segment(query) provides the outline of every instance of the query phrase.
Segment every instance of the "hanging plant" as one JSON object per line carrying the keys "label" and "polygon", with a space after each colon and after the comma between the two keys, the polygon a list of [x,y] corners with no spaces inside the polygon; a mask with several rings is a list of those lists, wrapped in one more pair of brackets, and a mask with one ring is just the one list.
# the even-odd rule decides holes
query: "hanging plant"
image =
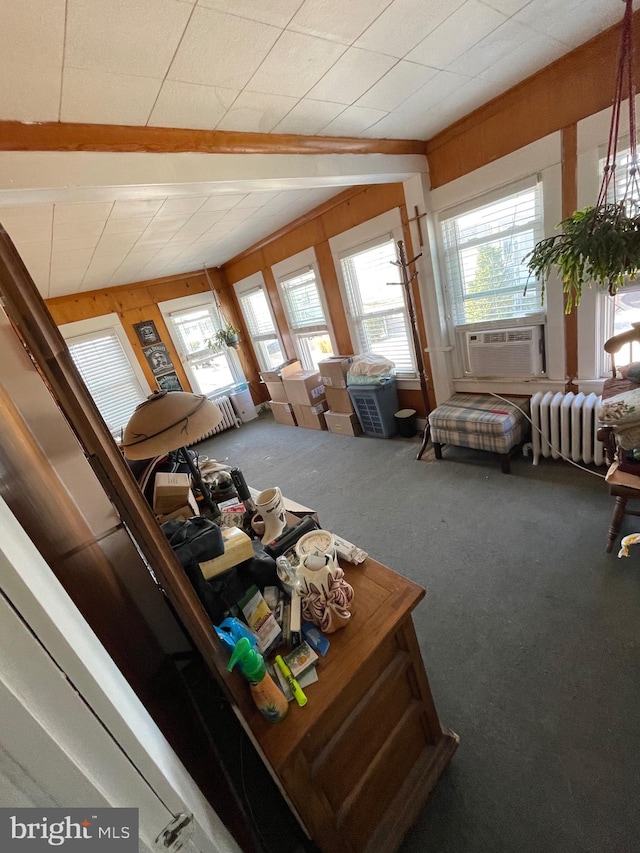
{"label": "hanging plant", "polygon": [[224,327],[218,330],[213,338],[208,341],[208,347],[214,351],[219,352],[223,351],[225,347],[238,348],[239,344],[239,332],[231,323],[227,323]]}
{"label": "hanging plant", "polygon": [[545,286],[552,271],[556,268],[562,279],[567,314],[580,302],[584,285],[593,283],[614,295],[620,287],[640,274],[640,216],[629,216],[623,201],[579,210],[559,224],[561,233],[540,241],[525,259],[531,274],[541,282],[543,300]]}
{"label": "hanging plant", "polygon": [[[580,302],[584,285],[594,284],[607,290],[610,295],[640,274],[640,215],[638,211],[639,194],[635,110],[635,86],[633,78],[632,0],[624,0],[626,6],[622,24],[620,48],[606,163],[596,205],[575,212],[558,226],[562,232],[539,242],[523,260],[528,266],[529,272],[541,282],[542,296],[551,273],[556,269],[561,278],[566,299],[566,312],[570,313]],[[615,174],[620,122],[621,106],[625,92],[629,103],[630,161],[625,188],[621,199],[617,200]]]}

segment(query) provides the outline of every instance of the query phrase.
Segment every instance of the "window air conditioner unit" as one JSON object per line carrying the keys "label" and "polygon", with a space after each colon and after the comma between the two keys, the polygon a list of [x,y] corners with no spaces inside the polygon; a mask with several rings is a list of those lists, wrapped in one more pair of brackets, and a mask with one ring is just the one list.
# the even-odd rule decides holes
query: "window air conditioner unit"
{"label": "window air conditioner unit", "polygon": [[543,326],[509,328],[466,333],[468,357],[471,373],[478,377],[529,377],[544,374],[544,345]]}

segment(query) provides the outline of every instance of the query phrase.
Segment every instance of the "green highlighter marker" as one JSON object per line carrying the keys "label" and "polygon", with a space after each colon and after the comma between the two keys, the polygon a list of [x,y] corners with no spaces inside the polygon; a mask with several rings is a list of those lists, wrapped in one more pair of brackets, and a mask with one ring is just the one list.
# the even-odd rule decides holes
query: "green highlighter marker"
{"label": "green highlighter marker", "polygon": [[307,702],[307,698],[305,694],[294,677],[290,669],[283,659],[281,655],[276,655],[275,661],[286,680],[299,706],[304,706]]}

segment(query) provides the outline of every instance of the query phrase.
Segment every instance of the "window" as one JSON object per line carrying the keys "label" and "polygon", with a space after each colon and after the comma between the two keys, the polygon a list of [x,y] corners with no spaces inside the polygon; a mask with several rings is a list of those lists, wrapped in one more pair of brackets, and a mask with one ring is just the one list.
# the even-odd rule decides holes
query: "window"
{"label": "window", "polygon": [[[602,344],[610,337],[631,329],[632,324],[640,322],[640,281],[625,285],[613,298],[605,292],[601,293],[607,304],[603,312],[604,320],[604,331]],[[616,161],[615,182],[610,183],[606,201],[611,203],[624,199],[629,177],[629,170],[632,165],[631,150],[627,149],[617,154]],[[617,366],[624,366],[634,361],[640,361],[640,343],[634,342],[622,348],[616,356],[615,361]],[[630,185],[629,200],[639,202],[637,184]],[[608,374],[610,369],[609,357],[604,356],[602,375]],[[603,156],[600,160],[600,179],[607,159]]]}
{"label": "window", "polygon": [[282,349],[266,295],[262,287],[258,285],[248,290],[238,292],[238,298],[240,306],[258,362],[262,370],[274,369],[285,361],[285,356]]}
{"label": "window", "polygon": [[311,266],[292,273],[279,279],[282,298],[289,326],[294,336],[297,351],[303,367],[309,370],[317,368],[319,361],[333,354],[333,350],[315,269]]}
{"label": "window", "polygon": [[67,338],[67,344],[74,362],[107,426],[114,436],[118,435],[128,422],[135,409],[147,396],[125,352],[116,330],[112,327],[83,335]]}
{"label": "window", "polygon": [[211,395],[221,392],[238,382],[245,381],[236,354],[231,350],[216,352],[209,347],[208,343],[222,326],[215,303],[211,301],[203,304],[171,312],[167,315],[171,334],[195,393]]}
{"label": "window", "polygon": [[491,200],[441,215],[441,222],[450,307],[454,326],[509,320],[531,316],[541,312],[541,294],[539,282],[530,278],[524,258],[543,236],[542,192],[540,183],[536,180]]}
{"label": "window", "polygon": [[[349,317],[357,340],[359,353],[382,355],[395,363],[397,374],[416,375],[416,369],[407,309],[399,269],[394,264],[397,259],[396,243],[389,235],[340,254],[340,262],[347,300]],[[398,282],[398,286],[389,285],[390,282]]]}

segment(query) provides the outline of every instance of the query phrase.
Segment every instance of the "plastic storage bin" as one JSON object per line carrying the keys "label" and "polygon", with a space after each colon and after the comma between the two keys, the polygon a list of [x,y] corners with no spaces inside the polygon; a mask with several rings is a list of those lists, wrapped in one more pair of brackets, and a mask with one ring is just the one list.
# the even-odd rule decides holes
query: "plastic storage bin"
{"label": "plastic storage bin", "polygon": [[395,377],[390,377],[382,383],[373,385],[352,385],[348,387],[349,395],[365,435],[383,438],[388,438],[396,434],[395,413],[398,409],[398,402],[396,382]]}
{"label": "plastic storage bin", "polygon": [[255,407],[247,384],[243,384],[235,389],[234,391],[229,393],[231,403],[236,415],[245,423],[258,417],[257,411]]}

